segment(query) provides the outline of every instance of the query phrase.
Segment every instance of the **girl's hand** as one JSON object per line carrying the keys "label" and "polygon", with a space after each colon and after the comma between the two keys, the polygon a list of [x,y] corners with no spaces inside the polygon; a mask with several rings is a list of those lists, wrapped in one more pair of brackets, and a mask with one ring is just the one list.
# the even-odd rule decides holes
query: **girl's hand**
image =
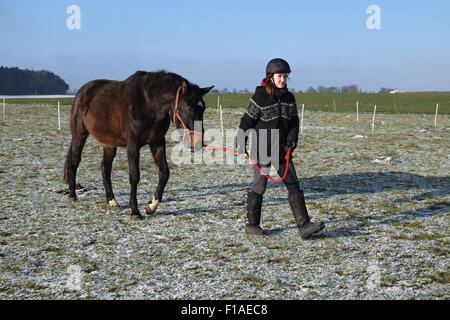
{"label": "girl's hand", "polygon": [[293,152],[297,145],[297,142],[295,141],[287,141],[287,143],[284,147],[284,152],[287,152],[290,147],[291,149],[291,153]]}

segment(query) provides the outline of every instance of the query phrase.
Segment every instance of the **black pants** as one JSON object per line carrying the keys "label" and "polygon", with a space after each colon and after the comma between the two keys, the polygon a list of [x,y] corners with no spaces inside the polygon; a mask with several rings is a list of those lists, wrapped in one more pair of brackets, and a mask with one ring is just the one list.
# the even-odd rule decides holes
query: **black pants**
{"label": "black pants", "polygon": [[[283,181],[288,190],[289,194],[292,194],[300,192],[300,188],[298,179],[293,162],[290,160],[288,164],[288,170],[286,176]],[[252,191],[256,193],[261,195],[265,193],[268,178],[267,178],[255,167],[253,167],[253,180]],[[284,175],[286,168],[286,163],[285,159],[280,160],[279,167],[277,171],[280,178]],[[257,162],[258,165],[265,174],[269,175],[271,164],[264,164]]]}

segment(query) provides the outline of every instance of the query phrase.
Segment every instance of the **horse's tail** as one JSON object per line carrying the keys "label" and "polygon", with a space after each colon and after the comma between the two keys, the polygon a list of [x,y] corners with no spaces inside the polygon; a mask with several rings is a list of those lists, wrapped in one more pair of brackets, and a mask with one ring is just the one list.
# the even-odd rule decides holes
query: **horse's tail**
{"label": "horse's tail", "polygon": [[70,116],[70,129],[72,137],[72,138],[67,155],[64,167],[64,182],[69,185],[69,173],[71,169],[72,163],[72,144],[74,136],[73,127],[74,129],[74,122],[73,124],[74,119],[73,115],[80,106],[80,94],[81,88],[74,98],[72,105]]}
{"label": "horse's tail", "polygon": [[97,93],[98,89],[112,81],[108,80],[93,80],[82,86],[78,91],[73,101],[70,116],[70,129],[72,137],[64,168],[64,181],[69,184],[74,182],[77,169],[81,160],[81,153],[89,133],[84,123],[82,114],[87,112],[91,101]]}

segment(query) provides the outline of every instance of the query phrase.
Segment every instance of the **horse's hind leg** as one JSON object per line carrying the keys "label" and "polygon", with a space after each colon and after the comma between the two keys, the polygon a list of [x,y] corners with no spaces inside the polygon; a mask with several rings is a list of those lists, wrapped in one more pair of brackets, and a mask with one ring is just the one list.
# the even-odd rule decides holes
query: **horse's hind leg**
{"label": "horse's hind leg", "polygon": [[89,135],[87,131],[83,131],[78,135],[72,135],[71,145],[70,145],[65,165],[65,180],[67,184],[68,182],[69,188],[69,200],[77,200],[76,191],[76,175],[77,169],[81,160],[81,156],[82,150],[87,139]]}
{"label": "horse's hind leg", "polygon": [[116,202],[113,191],[112,187],[111,178],[111,173],[113,160],[116,154],[117,148],[113,147],[103,147],[103,158],[101,164],[101,168],[103,180],[106,196],[106,200],[109,205],[111,209],[120,208],[119,204]]}
{"label": "horse's hind leg", "polygon": [[166,156],[166,152],[165,139],[159,143],[155,144],[151,144],[150,147],[155,163],[158,169],[158,178],[159,178],[157,187],[152,200],[147,203],[146,210],[147,214],[153,214],[157,209],[159,203],[162,199],[162,196],[166,185],[169,178],[170,172],[167,162]]}

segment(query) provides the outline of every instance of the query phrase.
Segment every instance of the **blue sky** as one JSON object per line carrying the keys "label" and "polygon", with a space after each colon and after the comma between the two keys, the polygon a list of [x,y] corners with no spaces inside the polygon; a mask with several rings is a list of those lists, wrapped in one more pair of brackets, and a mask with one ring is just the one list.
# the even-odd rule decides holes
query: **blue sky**
{"label": "blue sky", "polygon": [[[411,1],[402,0],[292,1],[171,1],[39,0],[0,0],[0,65],[32,69],[47,69],[59,75],[74,89],[91,80],[101,78],[121,80],[138,70],[152,71],[162,69],[177,73],[202,86],[215,85],[219,89],[253,89],[263,79],[266,62],[275,57],[285,58],[290,64],[293,71],[288,85],[297,90],[320,86],[341,86],[356,83],[361,89],[378,91],[382,87],[395,87],[403,91],[450,91],[450,0]],[[369,30],[365,24],[370,15],[365,12],[370,5],[377,5],[381,11],[381,30]],[[70,15],[65,10],[71,5],[79,5],[81,12],[81,30],[67,29],[66,22]]]}

